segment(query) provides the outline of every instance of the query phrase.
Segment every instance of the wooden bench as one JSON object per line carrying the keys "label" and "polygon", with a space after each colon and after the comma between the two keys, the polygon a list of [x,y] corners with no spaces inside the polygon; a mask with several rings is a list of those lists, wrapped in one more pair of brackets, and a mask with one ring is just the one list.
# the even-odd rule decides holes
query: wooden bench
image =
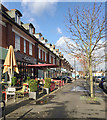
{"label": "wooden bench", "polygon": [[[11,87],[8,87],[7,90],[6,95],[9,96],[14,96],[14,103],[15,101],[15,93],[16,89]],[[7,101],[7,96],[6,98],[6,103]]]}

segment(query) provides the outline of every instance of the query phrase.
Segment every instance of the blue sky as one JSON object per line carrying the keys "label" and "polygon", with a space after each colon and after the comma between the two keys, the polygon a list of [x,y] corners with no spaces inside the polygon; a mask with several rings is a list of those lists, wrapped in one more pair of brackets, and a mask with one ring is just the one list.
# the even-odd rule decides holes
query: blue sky
{"label": "blue sky", "polygon": [[[54,44],[58,41],[61,36],[68,36],[69,38],[69,34],[66,29],[65,24],[65,16],[67,13],[68,8],[70,8],[74,9],[74,8],[79,6],[81,10],[81,8],[85,5],[85,7],[91,6],[94,3],[78,2],[51,2],[53,3],[47,2],[43,3],[33,2],[6,2],[2,3],[10,10],[10,9],[14,9],[14,8],[19,10],[22,14],[23,15],[21,19],[24,23],[27,23],[32,22],[35,27],[36,32],[41,32],[44,37],[44,38],[48,39],[48,42]],[[23,1],[25,0],[21,0]]]}
{"label": "blue sky", "polygon": [[[46,2],[48,0],[44,0],[45,2],[26,2],[30,0],[23,0],[20,2],[3,2],[3,6],[4,4],[9,10],[12,9],[17,9],[21,12],[23,16],[22,15],[21,21],[25,23],[32,23],[35,27],[35,32],[38,33],[38,32],[42,33],[43,37],[48,40],[48,43],[57,44],[59,40],[60,40],[64,37],[62,36],[70,37],[70,35],[67,31],[65,24],[65,17],[67,14],[67,12],[68,8],[75,9],[77,7],[79,7],[80,11],[83,7],[87,8],[88,7],[92,7],[93,2],[56,2],[59,0],[53,0],[53,2]],[[106,6],[104,6],[105,4],[104,3],[102,7],[104,8]],[[69,59],[69,56],[65,55],[68,59]],[[61,41],[59,42],[64,42],[62,41]],[[36,1],[38,0],[34,0]]]}
{"label": "blue sky", "polygon": [[[74,3],[61,3],[63,2],[48,4],[50,3],[46,3],[42,7],[40,2],[39,4],[35,2],[36,3],[33,3],[27,2],[25,6],[23,3],[19,2],[5,2],[3,3],[10,11],[10,9],[14,9],[15,8],[19,10],[22,14],[23,15],[21,19],[24,23],[28,23],[30,22],[34,24],[36,32],[41,32],[44,37],[44,38],[48,39],[48,42],[51,43],[55,44],[58,39],[63,35],[67,34],[65,29],[65,25],[64,23],[65,17],[64,17],[67,11],[68,7],[73,6],[72,4],[76,4]],[[28,9],[28,10],[25,9],[29,8]],[[31,6],[34,5],[33,7]],[[34,8],[37,7],[39,8]],[[44,4],[43,2],[42,4]],[[36,5],[37,4],[39,5]]]}

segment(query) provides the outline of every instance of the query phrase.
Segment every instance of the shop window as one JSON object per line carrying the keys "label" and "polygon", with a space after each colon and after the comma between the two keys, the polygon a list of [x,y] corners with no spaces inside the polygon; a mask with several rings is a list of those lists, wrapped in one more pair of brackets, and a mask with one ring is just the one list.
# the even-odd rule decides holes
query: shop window
{"label": "shop window", "polygon": [[20,38],[16,33],[15,36],[15,49],[20,51]]}

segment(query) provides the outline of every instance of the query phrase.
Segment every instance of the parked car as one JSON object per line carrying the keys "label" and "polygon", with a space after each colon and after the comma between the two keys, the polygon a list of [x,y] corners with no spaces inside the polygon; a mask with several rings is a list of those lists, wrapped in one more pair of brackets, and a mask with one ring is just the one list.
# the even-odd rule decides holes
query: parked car
{"label": "parked car", "polygon": [[71,77],[66,77],[67,83],[73,82],[72,81]]}
{"label": "parked car", "polygon": [[72,79],[71,78],[67,76],[63,77],[64,76],[59,76],[55,78],[51,78],[57,80],[64,80],[64,83],[68,82],[66,83],[68,83],[72,81]]}
{"label": "parked car", "polygon": [[51,78],[57,80],[64,80],[64,84],[66,82],[66,78],[62,77],[63,76],[59,76],[55,78]]}
{"label": "parked car", "polygon": [[107,91],[107,76],[103,76],[105,77],[102,77],[100,83],[99,82],[99,87]]}
{"label": "parked car", "polygon": [[95,82],[98,83],[100,82],[102,77],[105,77],[103,76],[96,76],[95,78]]}
{"label": "parked car", "polygon": [[93,76],[93,82],[95,82],[95,79],[99,76]]}
{"label": "parked car", "polygon": [[99,87],[103,89],[107,89],[107,76],[103,76],[105,77],[102,77],[100,82],[99,83]]}
{"label": "parked car", "polygon": [[103,88],[107,93],[107,77],[106,77],[104,82],[103,83]]}

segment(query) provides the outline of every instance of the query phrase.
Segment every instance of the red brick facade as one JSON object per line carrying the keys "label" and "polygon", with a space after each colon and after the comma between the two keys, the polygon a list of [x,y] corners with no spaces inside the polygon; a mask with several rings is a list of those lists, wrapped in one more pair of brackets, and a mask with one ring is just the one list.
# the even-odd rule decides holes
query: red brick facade
{"label": "red brick facade", "polygon": [[[49,54],[53,55],[51,57],[51,64],[53,64],[53,62],[58,65],[62,64],[62,63],[59,62],[61,62],[61,58],[59,57],[55,54],[47,47],[38,40],[37,39],[33,34],[35,34],[35,28],[33,28],[33,33],[32,35],[28,33],[28,31],[21,26],[14,22],[12,21],[14,20],[8,20],[12,18],[11,17],[7,18],[9,19],[5,18],[6,20],[4,25],[0,24],[0,33],[2,33],[2,37],[0,37],[0,46],[3,46],[1,47],[6,48],[10,46],[11,45],[13,45],[14,49],[15,47],[15,33],[16,35],[17,33],[20,38],[20,51],[19,51],[23,56],[23,54],[34,58],[35,59],[37,59],[37,63],[39,63],[40,62],[49,64],[49,58],[50,60]],[[29,55],[29,42],[32,43],[32,55]],[[69,65],[66,63],[64,61],[62,66],[63,67],[69,68]],[[24,53],[24,40],[26,40],[26,53]],[[39,51],[39,44],[41,47],[41,48]],[[57,49],[57,52],[59,52],[59,49]],[[40,58],[39,59],[39,54],[40,54]],[[44,40],[44,38],[40,38]],[[54,48],[56,47],[54,46],[53,46]],[[38,52],[40,51],[40,53]],[[54,59],[56,60],[53,60]]]}
{"label": "red brick facade", "polygon": [[26,54],[29,55],[29,43],[30,42],[26,41]]}

